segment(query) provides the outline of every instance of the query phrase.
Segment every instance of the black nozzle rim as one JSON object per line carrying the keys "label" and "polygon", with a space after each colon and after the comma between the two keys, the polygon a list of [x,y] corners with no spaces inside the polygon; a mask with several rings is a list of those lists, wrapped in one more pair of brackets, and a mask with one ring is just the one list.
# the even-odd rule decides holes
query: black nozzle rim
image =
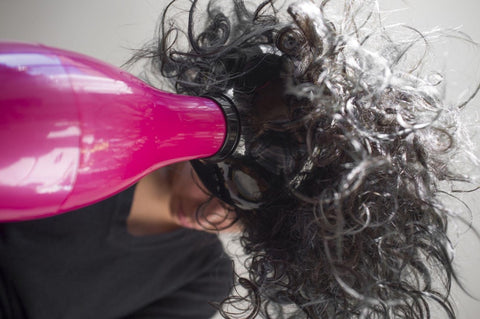
{"label": "black nozzle rim", "polygon": [[219,162],[223,160],[229,156],[235,149],[238,143],[240,135],[240,128],[241,130],[239,114],[236,107],[234,103],[231,99],[224,95],[219,95],[217,96],[203,96],[214,101],[221,109],[224,115],[226,123],[226,133],[223,145],[219,150],[219,151],[210,157],[201,159],[203,161],[211,163]]}

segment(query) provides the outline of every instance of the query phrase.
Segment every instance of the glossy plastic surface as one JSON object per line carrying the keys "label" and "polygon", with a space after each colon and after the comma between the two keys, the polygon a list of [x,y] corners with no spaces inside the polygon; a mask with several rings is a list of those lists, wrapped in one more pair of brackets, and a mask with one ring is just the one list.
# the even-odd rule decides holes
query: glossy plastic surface
{"label": "glossy plastic surface", "polygon": [[40,45],[17,43],[0,43],[0,153],[0,221],[22,220],[49,216],[81,207],[106,198],[128,187],[153,170],[175,162],[211,156],[222,147],[226,131],[224,115],[218,105],[210,99],[171,94],[155,89],[120,69],[83,55]]}

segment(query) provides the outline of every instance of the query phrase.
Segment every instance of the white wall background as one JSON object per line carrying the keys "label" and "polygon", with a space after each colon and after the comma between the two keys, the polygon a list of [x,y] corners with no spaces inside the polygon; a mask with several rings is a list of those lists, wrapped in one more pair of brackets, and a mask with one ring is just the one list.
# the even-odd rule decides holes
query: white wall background
{"label": "white wall background", "polygon": [[[167,4],[167,0],[0,0],[0,39],[16,40],[42,43],[91,55],[113,64],[119,66],[129,57],[131,48],[138,48],[144,43],[152,38],[157,20],[162,8]],[[391,21],[404,22],[423,30],[428,30],[438,26],[445,27],[459,28],[475,40],[480,41],[480,0],[412,0],[408,1],[392,0],[379,0],[381,9],[408,8],[410,10],[388,13]],[[461,271],[461,278],[473,293],[480,299],[480,243],[471,233],[460,237],[457,255],[457,264]],[[448,69],[459,69],[464,70],[479,79],[480,74],[463,63],[473,57],[479,58],[479,51],[470,51],[464,45],[461,49],[454,46],[445,48],[449,62]],[[454,289],[460,319],[474,319],[480,317],[480,302],[468,297],[458,289]],[[464,77],[463,71],[452,74],[459,88],[471,87],[473,77]],[[479,209],[478,194],[473,194],[467,198],[473,209]],[[472,118],[477,116],[476,112],[480,99],[476,98],[469,111]],[[480,226],[479,216],[474,216],[474,222]]]}

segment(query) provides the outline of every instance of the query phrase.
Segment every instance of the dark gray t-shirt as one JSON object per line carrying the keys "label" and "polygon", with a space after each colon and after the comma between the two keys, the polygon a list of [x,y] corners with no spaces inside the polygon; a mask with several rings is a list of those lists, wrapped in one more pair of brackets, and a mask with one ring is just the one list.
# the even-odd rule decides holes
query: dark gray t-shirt
{"label": "dark gray t-shirt", "polygon": [[232,277],[232,265],[216,236],[194,230],[182,229],[166,234],[138,237],[127,233],[126,223],[133,197],[134,186],[121,193],[106,200],[82,209],[46,219],[0,225],[0,319],[11,318],[45,319],[128,318],[148,318],[191,319],[209,318],[216,312],[209,302],[221,301],[229,293]]}

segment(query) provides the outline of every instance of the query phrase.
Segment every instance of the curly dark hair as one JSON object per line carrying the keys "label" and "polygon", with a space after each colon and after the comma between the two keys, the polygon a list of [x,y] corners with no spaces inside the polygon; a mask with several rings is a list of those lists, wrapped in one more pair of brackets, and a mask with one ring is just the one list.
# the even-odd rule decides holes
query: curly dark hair
{"label": "curly dark hair", "polygon": [[[428,40],[418,32],[408,41],[395,41],[381,24],[369,1],[349,1],[341,15],[330,14],[329,0],[317,4],[308,0],[290,5],[269,0],[253,6],[241,0],[209,2],[204,12],[199,13],[197,0],[189,1],[188,20],[185,30],[176,24],[180,0],[172,0],[163,14],[157,40],[139,52],[136,58],[148,58],[155,72],[170,82],[177,93],[193,95],[228,95],[238,102],[243,119],[249,122],[257,145],[245,148],[247,152],[256,152],[257,162],[278,176],[284,185],[270,185],[287,190],[259,209],[234,209],[243,230],[240,241],[249,258],[246,263],[249,278],[239,278],[237,282],[247,290],[242,296],[236,290],[218,307],[224,317],[254,318],[258,315],[271,318],[431,318],[431,308],[440,307],[449,318],[456,318],[449,294],[455,273],[452,267],[451,243],[447,235],[447,220],[451,213],[438,198],[440,181],[467,180],[451,169],[447,160],[457,151],[455,115],[457,107],[444,105],[438,89],[439,83],[421,75],[421,59],[413,60],[409,50]],[[282,104],[287,106],[287,119],[261,120],[253,107],[262,85],[280,80]],[[260,143],[272,137],[281,143]],[[241,314],[236,316],[231,310],[236,308]]]}

